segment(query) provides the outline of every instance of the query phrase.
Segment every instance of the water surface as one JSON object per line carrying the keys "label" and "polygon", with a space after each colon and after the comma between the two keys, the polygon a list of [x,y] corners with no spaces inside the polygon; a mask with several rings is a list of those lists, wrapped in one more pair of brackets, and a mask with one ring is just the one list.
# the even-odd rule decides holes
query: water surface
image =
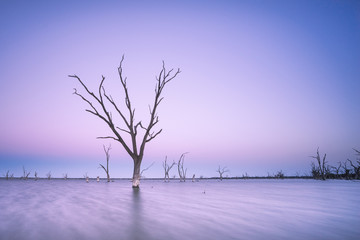
{"label": "water surface", "polygon": [[360,234],[360,181],[331,180],[327,181],[305,180],[225,180],[221,182],[216,180],[207,180],[181,183],[175,180],[168,183],[152,180],[142,180],[140,191],[133,191],[130,181],[120,180],[111,183],[91,181],[87,183],[82,180],[8,180],[0,179],[0,239],[84,239],[88,240],[95,239],[356,239]]}

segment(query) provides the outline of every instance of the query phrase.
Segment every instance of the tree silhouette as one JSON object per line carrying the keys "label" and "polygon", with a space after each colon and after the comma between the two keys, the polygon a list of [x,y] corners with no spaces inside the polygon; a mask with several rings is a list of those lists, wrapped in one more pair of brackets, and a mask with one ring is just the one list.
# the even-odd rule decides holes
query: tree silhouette
{"label": "tree silhouette", "polygon": [[105,168],[102,164],[99,164],[101,168],[103,168],[107,176],[107,182],[110,182],[109,166],[109,162],[110,156],[109,152],[111,149],[111,145],[110,145],[106,148],[104,144],[103,147],[103,148],[106,155],[106,157],[107,163]]}
{"label": "tree silhouette", "polygon": [[218,172],[220,177],[221,182],[223,178],[223,174],[226,172],[228,172],[230,171],[226,168],[228,167],[224,167],[222,168],[219,166],[216,172]]}
{"label": "tree silhouette", "polygon": [[[69,75],[69,77],[77,79],[85,90],[89,98],[85,97],[74,89],[74,94],[78,96],[89,105],[89,109],[85,110],[104,121],[110,129],[113,135],[111,136],[99,137],[97,138],[112,139],[120,143],[125,150],[133,160],[134,167],[133,169],[132,188],[139,188],[141,175],[140,173],[141,165],[144,155],[146,144],[159,135],[162,131],[162,129],[155,131],[153,130],[154,126],[158,124],[159,120],[157,110],[159,105],[163,99],[162,94],[164,87],[180,73],[180,68],[175,72],[172,70],[166,70],[164,61],[161,70],[156,79],[155,94],[153,106],[149,105],[150,117],[148,124],[144,126],[143,121],[135,122],[135,108],[132,107],[127,85],[127,78],[123,76],[123,69],[122,67],[124,56],[122,56],[118,70],[120,80],[125,96],[125,103],[127,111],[127,115],[123,112],[111,96],[105,90],[104,85],[105,78],[103,75],[98,88],[98,95],[88,89],[82,80],[76,75]],[[121,120],[120,123],[115,123],[112,113],[108,106],[119,115]],[[124,134],[128,135],[131,138],[130,143],[125,141]],[[138,133],[142,129],[143,135],[139,137],[140,143],[138,140]],[[124,128],[119,127],[121,124],[127,126]]]}
{"label": "tree silhouette", "polygon": [[176,165],[176,164],[173,160],[173,162],[170,166],[167,162],[167,157],[166,155],[165,160],[163,163],[164,172],[165,172],[164,178],[164,182],[168,181],[170,180],[169,173],[169,172],[174,165]]}
{"label": "tree silhouette", "polygon": [[327,176],[330,171],[330,167],[331,166],[327,165],[326,156],[326,152],[324,155],[322,159],[321,158],[319,152],[319,146],[317,149],[317,155],[315,156],[310,156],[311,158],[315,158],[317,161],[318,166],[316,167],[314,163],[312,163],[312,173],[314,178],[319,178],[323,180],[326,180]]}

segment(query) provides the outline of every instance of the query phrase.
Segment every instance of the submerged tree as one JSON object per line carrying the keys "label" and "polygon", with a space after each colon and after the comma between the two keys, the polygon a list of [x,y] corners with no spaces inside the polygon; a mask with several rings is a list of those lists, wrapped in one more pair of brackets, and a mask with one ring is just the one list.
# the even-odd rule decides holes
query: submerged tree
{"label": "submerged tree", "polygon": [[[356,179],[360,179],[360,160],[358,157],[355,163],[355,164],[349,159],[346,160],[350,163],[350,164],[353,169],[354,177]],[[360,156],[360,151],[356,150],[358,149],[353,149],[356,153],[354,154]]]}
{"label": "submerged tree", "polygon": [[314,178],[319,178],[323,180],[326,180],[327,176],[330,171],[330,166],[327,165],[326,158],[326,152],[321,160],[321,157],[320,159],[319,148],[317,148],[317,155],[315,156],[309,156],[316,159],[317,161],[317,167],[313,162],[312,165],[312,174]]}
{"label": "submerged tree", "polygon": [[88,184],[89,181],[89,178],[87,172],[84,174],[84,178]]}
{"label": "submerged tree", "polygon": [[104,144],[103,147],[103,148],[106,155],[107,165],[106,163],[106,168],[101,164],[100,163],[100,168],[101,166],[104,170],[107,176],[107,182],[110,182],[109,166],[109,162],[110,156],[109,152],[111,149],[111,145],[110,145],[106,148]]}
{"label": "submerged tree", "polygon": [[167,157],[166,155],[165,160],[163,163],[163,167],[165,172],[164,181],[167,182],[165,181],[170,181],[169,172],[174,165],[176,165],[176,164],[173,160],[173,162],[170,166],[167,162]]}
{"label": "submerged tree", "polygon": [[219,175],[221,182],[223,178],[223,174],[226,172],[228,172],[230,171],[226,168],[228,167],[224,167],[222,168],[219,166],[216,172],[218,172],[220,176]]}
{"label": "submerged tree", "polygon": [[4,176],[6,180],[8,180],[10,175],[9,174],[9,169]]}
{"label": "submerged tree", "polygon": [[342,166],[343,170],[344,179],[349,180],[350,178],[350,168],[348,168],[347,163],[347,162],[346,160]]}
{"label": "submerged tree", "polygon": [[338,166],[337,167],[335,166],[331,166],[332,169],[334,169],[335,178],[340,178],[341,176],[341,175],[340,171],[343,166],[341,162],[338,162]]}
{"label": "submerged tree", "polygon": [[282,170],[278,171],[274,176],[275,178],[284,179],[285,175]]}
{"label": "submerged tree", "polygon": [[30,170],[28,173],[23,165],[23,174],[22,178],[25,180],[27,180],[31,172]]}
{"label": "submerged tree", "polygon": [[180,181],[183,182],[181,181],[185,182],[186,178],[186,175],[187,169],[184,170],[184,166],[183,163],[184,165],[185,154],[186,154],[188,153],[183,153],[180,157],[180,159],[178,161],[178,170]]}
{"label": "submerged tree", "polygon": [[[150,116],[149,122],[144,127],[142,121],[135,122],[135,108],[132,107],[127,85],[127,78],[123,76],[123,71],[122,64],[124,59],[123,55],[118,68],[118,72],[120,80],[125,96],[125,104],[128,113],[125,114],[111,96],[105,90],[104,85],[105,77],[103,76],[98,88],[98,94],[96,94],[87,88],[87,87],[77,75],[69,75],[69,77],[76,78],[85,90],[89,98],[83,96],[75,89],[74,94],[78,96],[89,105],[90,109],[85,110],[104,121],[110,129],[114,136],[98,137],[103,138],[112,139],[120,143],[133,160],[134,167],[133,171],[132,186],[134,188],[139,188],[141,175],[140,174],[141,165],[144,155],[146,144],[152,140],[162,132],[162,129],[155,131],[153,129],[155,125],[160,121],[157,112],[157,108],[163,99],[162,94],[164,87],[180,73],[180,68],[175,72],[172,70],[166,70],[164,61],[162,67],[162,68],[159,74],[156,78],[155,94],[153,106],[149,106]],[[115,123],[112,113],[109,108],[109,104],[112,108],[119,116],[121,120],[121,123]],[[126,142],[123,134],[127,134],[130,138],[130,143]],[[138,137],[139,129],[143,129],[143,135]],[[125,128],[119,127],[125,124]]]}
{"label": "submerged tree", "polygon": [[46,175],[47,179],[50,180],[52,175],[50,170]]}

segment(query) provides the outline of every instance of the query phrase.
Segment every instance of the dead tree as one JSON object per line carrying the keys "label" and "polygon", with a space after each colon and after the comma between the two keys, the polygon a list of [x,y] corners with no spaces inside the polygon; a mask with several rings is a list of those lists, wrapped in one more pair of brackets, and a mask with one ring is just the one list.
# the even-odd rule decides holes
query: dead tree
{"label": "dead tree", "polygon": [[106,155],[107,165],[106,163],[106,168],[101,164],[100,163],[100,168],[101,166],[104,170],[107,176],[107,182],[110,182],[109,166],[109,162],[110,156],[109,152],[111,149],[111,145],[110,145],[106,148],[104,144],[103,147],[103,148]]}
{"label": "dead tree", "polygon": [[[354,177],[356,179],[360,179],[360,160],[358,157],[355,164],[349,159],[346,160],[350,163],[350,164],[353,169]],[[355,155],[360,155],[360,151],[359,151],[355,149],[352,149],[356,152]]]}
{"label": "dead tree", "polygon": [[228,172],[230,171],[226,168],[228,167],[225,167],[221,168],[220,165],[216,171],[217,172],[218,172],[220,176],[219,175],[221,182],[223,178],[223,174],[226,172]]}
{"label": "dead tree", "polygon": [[176,164],[173,160],[173,162],[170,166],[167,162],[167,155],[164,162],[163,161],[163,166],[165,174],[164,178],[164,182],[170,181],[169,172],[174,165],[176,165]]}
{"label": "dead tree", "polygon": [[150,165],[142,170],[141,169],[140,175],[142,179],[144,177],[143,174],[143,173],[149,169],[153,166],[155,162],[152,162]]}
{"label": "dead tree", "polygon": [[22,178],[25,180],[27,180],[31,172],[29,172],[31,171],[27,172],[24,166],[23,167],[23,174]]}
{"label": "dead tree", "polygon": [[35,180],[35,181],[38,180],[38,174],[36,170],[34,174]]}
{"label": "dead tree", "polygon": [[278,171],[274,176],[276,178],[280,179],[284,179],[285,175],[282,170]]}
{"label": "dead tree", "polygon": [[68,174],[67,173],[63,174],[64,181],[65,180],[67,180],[68,176]]}
{"label": "dead tree", "polygon": [[343,175],[346,180],[349,180],[350,178],[350,170],[352,169],[348,168],[347,163],[347,162],[346,160],[342,166],[343,170]]}
{"label": "dead tree", "polygon": [[335,173],[335,178],[337,178],[337,179],[341,177],[340,175],[341,175],[340,171],[342,167],[342,163],[340,162],[338,162],[338,166],[336,168],[335,166],[331,166],[332,170],[333,168]]}
{"label": "dead tree", "polygon": [[[144,126],[142,121],[135,122],[135,108],[132,107],[127,85],[127,78],[123,76],[123,70],[122,66],[124,58],[123,55],[118,68],[118,72],[120,80],[125,96],[125,105],[127,109],[127,116],[123,111],[109,94],[105,90],[104,85],[105,78],[103,75],[98,90],[98,95],[88,89],[81,79],[76,75],[69,75],[69,77],[76,78],[85,90],[89,97],[85,97],[74,89],[74,94],[78,96],[89,105],[89,109],[86,109],[86,111],[101,119],[110,129],[113,135],[112,136],[98,137],[104,139],[112,139],[120,143],[133,160],[134,167],[133,171],[132,184],[132,188],[138,188],[140,184],[140,173],[141,165],[144,155],[146,144],[159,135],[163,130],[153,131],[154,126],[158,124],[159,120],[157,110],[159,105],[163,99],[162,94],[164,87],[180,73],[180,68],[173,74],[173,69],[169,70],[166,70],[164,61],[162,67],[162,68],[159,74],[156,78],[155,94],[153,106],[149,106],[150,116],[149,122]],[[119,116],[121,120],[121,123],[115,123],[112,113],[109,108],[109,104],[112,108]],[[131,143],[126,142],[123,134],[129,135]],[[143,135],[138,137],[139,129],[143,129]],[[126,128],[120,126],[122,125]]]}
{"label": "dead tree", "polygon": [[[318,165],[316,166],[312,162],[312,169],[313,177],[315,178],[319,178],[323,180],[326,180],[327,174],[329,171],[329,167],[327,166],[326,157],[326,152],[325,154],[321,161],[319,152],[319,148],[317,148],[317,156],[309,156],[316,159]],[[315,173],[316,175],[313,174]]]}
{"label": "dead tree", "polygon": [[184,170],[184,165],[183,167],[185,157],[186,156],[184,155],[188,153],[184,153],[180,156],[180,159],[178,161],[178,170],[180,181],[181,182],[185,182],[186,178],[186,175],[187,169]]}
{"label": "dead tree", "polygon": [[46,175],[47,179],[50,180],[52,175],[51,176],[51,171],[49,171]]}
{"label": "dead tree", "polygon": [[7,181],[9,178],[9,169],[4,176]]}
{"label": "dead tree", "polygon": [[87,174],[87,171],[84,175],[84,178],[88,184],[89,181],[89,178]]}

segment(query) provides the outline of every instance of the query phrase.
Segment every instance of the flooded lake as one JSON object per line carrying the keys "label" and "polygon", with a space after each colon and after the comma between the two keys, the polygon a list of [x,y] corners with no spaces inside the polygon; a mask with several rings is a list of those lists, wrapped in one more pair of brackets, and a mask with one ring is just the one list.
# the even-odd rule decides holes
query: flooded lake
{"label": "flooded lake", "polygon": [[85,239],[220,239],[356,239],[360,234],[360,181],[330,180],[326,181],[306,180],[254,180],[205,180],[181,183],[176,180],[166,183],[154,180],[142,180],[140,190],[132,190],[130,181],[120,180],[111,183],[91,181],[87,183],[83,180],[8,180],[0,179],[0,239]]}

